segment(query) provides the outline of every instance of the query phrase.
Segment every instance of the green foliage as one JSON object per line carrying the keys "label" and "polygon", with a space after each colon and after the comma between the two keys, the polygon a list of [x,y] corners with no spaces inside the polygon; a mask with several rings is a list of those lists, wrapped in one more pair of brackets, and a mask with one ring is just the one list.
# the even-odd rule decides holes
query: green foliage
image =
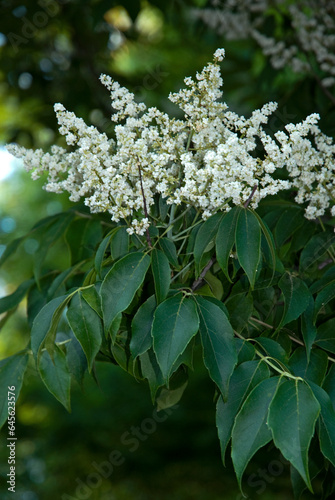
{"label": "green foliage", "polygon": [[162,372],[164,380],[168,384],[169,378],[177,360],[183,353],[192,338],[197,332],[199,328],[199,320],[194,301],[186,297],[183,293],[179,293],[174,296],[167,299],[159,305],[155,311],[152,327],[153,347],[157,360]]}
{"label": "green foliage", "polygon": [[[1,384],[0,403],[0,426],[3,426],[8,417],[9,406],[8,403],[9,399],[8,391],[13,391],[15,394],[15,401],[17,401],[22,385],[25,372],[29,358],[28,353],[24,351],[0,361],[0,380]],[[13,387],[13,389],[9,388]]]}
{"label": "green foliage", "polygon": [[[148,382],[153,403],[160,410],[177,404],[186,390],[189,372],[199,369],[199,358],[208,371],[216,401],[216,421],[223,462],[230,442],[233,463],[240,486],[246,468],[258,450],[272,442],[292,465],[292,485],[297,496],[306,488],[323,482],[323,498],[332,496],[331,476],[335,461],[335,367],[334,363],[335,345],[335,280],[333,219],[307,221],[292,200],[274,198],[260,203],[256,212],[243,206],[213,216],[203,223],[196,212],[169,206],[161,196],[157,201],[156,212],[150,214],[152,247],[148,246],[146,236],[128,236],[126,220],[115,225],[105,216],[90,215],[81,207],[50,216],[7,245],[0,259],[0,265],[5,267],[13,254],[21,251],[29,237],[38,243],[31,267],[14,292],[0,299],[1,328],[27,297],[28,322],[31,329],[30,348],[0,361],[0,425],[7,419],[7,387],[15,384],[18,398],[29,357],[33,358],[43,382],[52,395],[69,411],[71,380],[82,383],[85,373],[94,378],[96,363],[103,360],[119,366],[137,380]],[[185,2],[177,13],[170,12],[174,23],[185,22],[180,32],[168,22],[168,3],[152,2],[167,15],[161,40],[152,40],[134,27],[122,34],[127,47],[109,52],[107,32],[98,35],[104,14],[116,2],[99,2],[99,13],[87,4],[83,10],[77,1],[81,16],[73,15],[64,2],[58,3],[63,23],[54,23],[52,30],[43,29],[17,52],[8,44],[0,49],[4,62],[0,94],[11,107],[16,98],[22,105],[20,114],[10,107],[11,124],[1,137],[29,144],[49,143],[48,134],[55,125],[52,110],[47,116],[45,103],[60,100],[70,109],[86,116],[105,99],[96,77],[102,70],[123,81],[127,77],[136,92],[147,93],[143,78],[162,61],[166,79],[151,91],[153,104],[160,102],[165,88],[174,88],[187,68],[191,71],[210,50],[208,45],[219,46],[212,32],[197,32],[190,24]],[[225,62],[232,88],[225,87],[236,107],[244,112],[273,97],[273,91],[280,89],[279,111],[273,118],[284,125],[287,111],[292,109],[296,119],[315,109],[324,110],[329,131],[333,129],[334,113],[318,94],[317,103],[309,98],[317,92],[312,82],[294,77],[292,85],[288,85],[289,74],[275,80],[264,58],[251,47],[240,42],[231,45],[234,63]],[[71,73],[54,66],[52,74],[44,75],[38,66],[39,61],[53,57],[71,64]],[[24,71],[34,74],[34,88],[18,91],[14,99],[14,83]],[[1,16],[7,31],[20,33],[22,21],[8,12]],[[110,109],[106,101],[103,116],[90,120],[105,130]],[[141,9],[140,2],[124,3],[133,22]],[[53,260],[52,253],[61,242],[64,246],[63,267]],[[88,101],[87,81],[95,90]],[[240,89],[248,75],[248,91]],[[197,51],[198,58],[189,57]],[[284,24],[284,14],[278,22]]]}
{"label": "green foliage", "polygon": [[[124,226],[107,225],[103,220],[81,217],[79,210],[57,215],[35,227],[41,241],[46,237],[47,247],[43,255],[37,250],[40,260],[38,271],[14,292],[0,301],[1,312],[14,312],[27,293],[31,327],[31,350],[39,373],[46,387],[66,408],[70,408],[71,378],[81,384],[86,371],[94,376],[96,360],[103,359],[118,365],[137,379],[148,381],[152,400],[160,410],[177,404],[188,384],[188,372],[194,368],[194,358],[201,357],[218,395],[216,420],[223,462],[230,440],[233,465],[241,488],[243,473],[257,451],[272,441],[293,467],[292,478],[295,490],[310,489],[321,468],[316,471],[309,455],[313,434],[326,463],[334,464],[334,369],[332,355],[334,351],[334,263],[328,264],[326,272],[314,261],[320,261],[320,241],[324,255],[325,234],[320,227],[309,232],[310,237],[304,248],[291,248],[297,228],[283,225],[282,215],[294,209],[278,204],[274,221],[262,215],[262,204],[257,212],[240,206],[225,214],[218,214],[203,222],[185,209],[171,207],[151,232],[151,247],[146,236],[129,237]],[[50,272],[43,261],[56,238],[68,241],[69,268]],[[3,360],[1,374],[4,389],[15,370],[19,390],[28,357],[27,351]],[[73,234],[78,227],[86,233],[76,237],[81,250],[75,248]],[[289,245],[284,253],[277,242]],[[300,259],[301,272],[296,266]],[[6,418],[3,408],[2,424]]]}

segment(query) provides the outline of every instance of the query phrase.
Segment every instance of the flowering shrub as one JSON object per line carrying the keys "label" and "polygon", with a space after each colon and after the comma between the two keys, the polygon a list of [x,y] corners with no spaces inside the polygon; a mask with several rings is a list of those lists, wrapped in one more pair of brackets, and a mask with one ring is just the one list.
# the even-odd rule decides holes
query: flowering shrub
{"label": "flowering shrub", "polygon": [[[138,379],[148,379],[153,402],[160,410],[176,404],[184,392],[196,352],[201,352],[215,391],[218,431],[223,461],[230,441],[233,464],[241,487],[244,470],[257,450],[272,441],[291,465],[293,486],[298,496],[307,486],[312,492],[312,479],[319,473],[328,485],[335,471],[335,385],[334,352],[335,258],[333,222],[335,193],[334,176],[334,143],[318,128],[319,115],[311,114],[302,123],[286,125],[285,132],[267,133],[267,123],[277,104],[269,103],[248,118],[232,113],[222,101],[220,65],[225,52],[218,48],[211,63],[193,78],[185,78],[186,88],[170,96],[170,100],[181,108],[185,117],[178,120],[134,100],[133,95],[103,74],[101,81],[111,93],[115,131],[113,139],[86,124],[59,104],[54,105],[61,131],[70,149],[53,146],[50,153],[28,150],[12,144],[8,148],[37,179],[47,170],[46,190],[57,192],[68,191],[73,202],[84,200],[90,211],[80,206],[40,221],[26,236],[12,242],[1,257],[0,265],[31,234],[41,243],[35,254],[34,277],[23,283],[14,293],[0,300],[0,311],[7,320],[26,294],[31,337],[28,348],[0,362],[1,387],[7,387],[9,379],[19,392],[29,356],[33,356],[43,382],[52,394],[69,410],[71,379],[81,382],[86,372],[93,373],[96,361],[104,360],[118,365]],[[49,248],[61,238],[67,242],[71,261],[69,269],[48,271],[42,266]],[[324,461],[310,467],[309,455],[320,449]],[[5,405],[1,406],[1,425],[7,420]],[[333,494],[334,486],[324,492],[325,498]],[[8,392],[1,392],[3,402]]]}
{"label": "flowering shrub", "polygon": [[[328,97],[335,103],[335,97],[327,90],[335,85],[335,34],[334,3],[326,0],[306,0],[302,1],[290,0],[210,0],[210,7],[199,9],[193,9],[193,16],[201,20],[220,35],[224,35],[227,40],[239,40],[247,38],[251,38],[256,41],[275,69],[291,68],[294,72],[312,76],[323,89]],[[270,34],[266,24],[272,17],[275,21],[276,29],[272,29]]]}

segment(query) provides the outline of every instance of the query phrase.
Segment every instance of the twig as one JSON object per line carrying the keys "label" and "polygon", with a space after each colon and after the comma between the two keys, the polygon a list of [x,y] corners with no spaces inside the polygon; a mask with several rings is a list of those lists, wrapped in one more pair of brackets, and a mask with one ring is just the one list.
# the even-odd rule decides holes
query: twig
{"label": "twig", "polygon": [[[263,321],[256,319],[258,318],[250,317],[250,320],[267,327],[271,329],[275,329],[274,328],[273,326],[263,322]],[[289,338],[294,342],[300,345],[305,347],[305,345],[302,341],[291,335],[288,335]],[[331,357],[328,354],[328,360],[332,362],[335,362],[335,359]],[[242,336],[238,336],[241,338],[242,338]],[[235,333],[236,335],[236,332]]]}
{"label": "twig", "polygon": [[205,282],[204,278],[206,274],[208,271],[216,261],[216,257],[214,256],[213,256],[203,269],[199,276],[193,283],[191,289],[193,292],[197,289],[201,287],[204,283]]}
{"label": "twig", "polygon": [[255,193],[257,189],[257,184],[255,184],[250,195],[246,201],[243,206],[245,207],[243,208],[247,208]]}
{"label": "twig", "polygon": [[327,259],[321,263],[319,264],[318,269],[320,270],[327,266],[329,264],[333,262],[333,259],[329,258]]}

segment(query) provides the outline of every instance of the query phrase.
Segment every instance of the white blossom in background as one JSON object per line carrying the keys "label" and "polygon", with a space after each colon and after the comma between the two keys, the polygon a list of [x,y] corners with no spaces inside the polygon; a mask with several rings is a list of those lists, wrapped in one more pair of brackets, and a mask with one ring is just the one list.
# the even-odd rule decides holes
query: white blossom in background
{"label": "white blossom in background", "polygon": [[[316,71],[323,87],[332,87],[335,83],[335,2],[331,0],[302,0],[298,1],[288,0],[212,0],[211,7],[192,9],[193,16],[201,20],[212,29],[228,40],[234,40],[252,38],[260,45],[264,54],[270,58],[271,63],[275,69],[280,69],[290,66],[296,73],[308,73],[314,75]],[[285,35],[278,38],[273,34],[269,36],[265,31],[264,24],[275,11],[281,16],[285,16],[286,23],[285,30]]]}
{"label": "white blossom in background", "polygon": [[60,132],[65,138],[70,150],[53,145],[50,153],[29,150],[13,144],[6,148],[17,158],[22,158],[25,166],[35,180],[47,171],[46,190],[58,193],[68,191],[73,202],[82,199],[92,212],[109,212],[113,221],[126,220],[129,233],[144,234],[150,224],[150,208],[154,203],[155,195],[160,194],[171,204],[193,206],[200,210],[204,219],[219,211],[229,211],[233,205],[244,205],[248,199],[251,207],[256,208],[260,200],[284,190],[293,189],[296,193],[296,202],[307,204],[306,217],[311,219],[324,214],[329,207],[334,216],[335,184],[335,147],[331,139],[323,134],[317,126],[319,115],[312,114],[299,124],[287,124],[286,130],[269,135],[264,128],[278,104],[271,102],[256,110],[248,119],[230,111],[222,100],[222,81],[219,63],[224,58],[224,49],[218,49],[214,55],[214,62],[207,64],[195,79],[188,77],[184,80],[186,87],[168,98],[185,112],[183,121],[172,118],[155,108],[148,108],[142,103],[136,103],[133,94],[106,75],[101,75],[101,82],[110,90],[113,112],[112,119],[115,123],[114,138],[110,138],[65,109],[61,104],[54,105]]}

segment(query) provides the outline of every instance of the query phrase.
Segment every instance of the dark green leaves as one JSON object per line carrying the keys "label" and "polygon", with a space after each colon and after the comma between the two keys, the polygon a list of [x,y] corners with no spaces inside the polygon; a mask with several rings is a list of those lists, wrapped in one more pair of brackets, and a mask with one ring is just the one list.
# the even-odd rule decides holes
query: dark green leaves
{"label": "dark green leaves", "polygon": [[232,458],[236,475],[240,485],[243,473],[248,463],[257,450],[269,442],[272,437],[271,432],[267,425],[267,418],[269,405],[277,388],[279,381],[279,377],[274,377],[264,380],[257,385],[248,396],[236,418],[232,433]]}
{"label": "dark green leaves", "polygon": [[335,353],[335,318],[332,318],[319,326],[317,330],[317,335],[315,339],[315,344],[320,347],[329,351],[332,353]]}
{"label": "dark green leaves", "polygon": [[181,292],[173,297],[167,299],[158,306],[155,312],[152,329],[153,345],[157,360],[165,380],[168,380],[173,366],[177,359],[184,351],[193,336],[197,333],[199,326],[199,320],[195,303],[192,299],[186,298]]}
{"label": "dark green leaves", "polygon": [[108,331],[117,315],[128,307],[133,299],[136,292],[143,282],[150,263],[150,256],[139,252],[127,254],[127,255],[115,263],[111,270],[107,274],[101,286],[100,292],[102,300],[102,305],[105,328]]}
{"label": "dark green leaves", "polygon": [[151,330],[153,321],[154,313],[157,304],[154,294],[146,300],[142,305],[137,311],[133,319],[131,327],[132,329],[132,333],[130,343],[130,349],[134,359],[147,351],[151,347],[152,343]]}
{"label": "dark green leaves", "polygon": [[285,241],[294,234],[304,222],[303,212],[300,206],[290,206],[282,212],[280,216],[276,225],[274,234],[278,248],[284,245]]}
{"label": "dark green leaves", "polygon": [[70,326],[75,336],[81,345],[87,358],[89,371],[91,371],[92,365],[96,355],[99,351],[102,342],[103,330],[101,319],[97,314],[88,304],[84,299],[80,291],[72,299],[67,312],[67,318]]}
{"label": "dark green leaves", "polygon": [[251,210],[245,209],[240,211],[237,222],[236,229],[236,249],[239,262],[246,273],[249,279],[252,288],[254,287],[257,270],[261,256],[261,228],[257,218]]}
{"label": "dark green leaves", "polygon": [[196,300],[198,307],[200,322],[200,331],[203,348],[204,358],[204,362],[208,370],[211,377],[218,386],[226,400],[228,392],[229,380],[237,360],[237,355],[234,342],[234,332],[225,314],[220,307],[204,298],[199,296]]}
{"label": "dark green leaves", "polygon": [[335,298],[335,281],[332,281],[332,282],[323,288],[317,295],[315,301],[315,310],[314,317],[316,317],[324,306],[331,300]]}
{"label": "dark green leaves", "polygon": [[47,388],[55,397],[59,401],[63,404],[68,411],[70,411],[70,392],[71,376],[68,369],[65,355],[57,346],[52,360],[47,350],[43,351],[40,359],[39,370],[42,379]]}
{"label": "dark green leaves", "polygon": [[312,349],[310,354],[310,358],[308,359],[305,349],[302,347],[298,347],[293,353],[290,359],[290,367],[294,374],[304,379],[304,380],[311,381],[321,386],[323,382],[326,373],[328,362],[328,358],[326,353],[320,349]]}
{"label": "dark green leaves", "polygon": [[151,256],[151,264],[154,281],[157,303],[162,302],[167,296],[170,285],[171,279],[170,275],[171,275],[169,260],[163,252],[159,250],[153,249]]}
{"label": "dark green leaves", "polygon": [[302,334],[306,348],[307,360],[309,360],[310,352],[314,341],[316,336],[317,331],[313,321],[314,317],[314,301],[311,295],[308,305],[301,318],[301,326]]}
{"label": "dark green leaves", "polygon": [[206,251],[213,247],[220,222],[222,218],[222,213],[219,212],[212,216],[203,223],[200,228],[198,232],[196,237],[194,251],[194,255],[197,271],[200,272],[201,262],[202,257]]}
{"label": "dark green leaves", "polygon": [[278,285],[282,292],[285,304],[282,318],[278,327],[279,328],[296,319],[305,311],[309,304],[311,295],[305,283],[298,278],[286,272],[280,280]]}
{"label": "dark green leaves", "polygon": [[314,427],[320,411],[320,406],[308,385],[302,381],[289,379],[282,381],[269,408],[268,424],[272,432],[275,445],[279,448],[284,457],[297,469],[311,491],[311,485],[308,467],[308,451],[311,440],[314,433]]}
{"label": "dark green leaves", "polygon": [[269,377],[269,370],[264,362],[256,361],[247,361],[239,365],[234,371],[230,379],[228,396],[226,403],[221,396],[218,400],[216,418],[216,423],[218,430],[218,434],[220,442],[222,459],[225,463],[225,452],[229,441],[231,437],[231,433],[235,418],[243,402],[251,390],[262,380]]}
{"label": "dark green leaves", "polygon": [[31,332],[31,347],[35,358],[38,358],[41,350],[47,338],[50,337],[55,338],[57,327],[62,313],[67,303],[71,298],[68,296],[61,296],[52,300],[43,307],[34,320]]}
{"label": "dark green leaves", "polygon": [[216,239],[216,254],[217,260],[226,277],[230,280],[228,269],[228,263],[230,254],[235,243],[235,237],[236,225],[241,209],[240,207],[235,207],[224,215],[220,223]]}
{"label": "dark green leaves", "polygon": [[[7,419],[8,415],[8,400],[9,402],[8,393],[8,387],[15,386],[14,394],[15,392],[15,401],[17,401],[23,382],[23,378],[29,358],[28,352],[21,352],[0,361],[0,429]],[[9,407],[13,409],[13,406]]]}
{"label": "dark green leaves", "polygon": [[102,236],[102,227],[100,221],[95,219],[84,217],[86,218],[77,218],[70,224],[66,232],[66,239],[71,255],[71,263],[74,264],[90,257],[98,244],[101,240]]}
{"label": "dark green leaves", "polygon": [[178,268],[179,264],[178,262],[178,258],[177,254],[176,247],[173,241],[168,238],[161,238],[159,241],[160,246],[162,250],[168,259],[171,265]]}
{"label": "dark green leaves", "polygon": [[304,248],[301,253],[300,260],[300,271],[305,272],[309,271],[314,265],[317,261],[323,257],[329,247],[335,243],[335,235],[324,232],[315,235],[311,238]]}
{"label": "dark green leaves", "polygon": [[311,382],[310,386],[321,407],[321,411],[318,423],[319,423],[319,427],[318,431],[321,450],[327,459],[335,466],[335,412],[329,396],[322,388]]}
{"label": "dark green leaves", "polygon": [[38,283],[44,261],[49,250],[61,236],[63,236],[74,216],[74,212],[65,212],[53,217],[50,224],[43,224],[36,228],[34,236],[39,242],[39,246],[37,250],[34,254],[34,273],[35,279]]}

